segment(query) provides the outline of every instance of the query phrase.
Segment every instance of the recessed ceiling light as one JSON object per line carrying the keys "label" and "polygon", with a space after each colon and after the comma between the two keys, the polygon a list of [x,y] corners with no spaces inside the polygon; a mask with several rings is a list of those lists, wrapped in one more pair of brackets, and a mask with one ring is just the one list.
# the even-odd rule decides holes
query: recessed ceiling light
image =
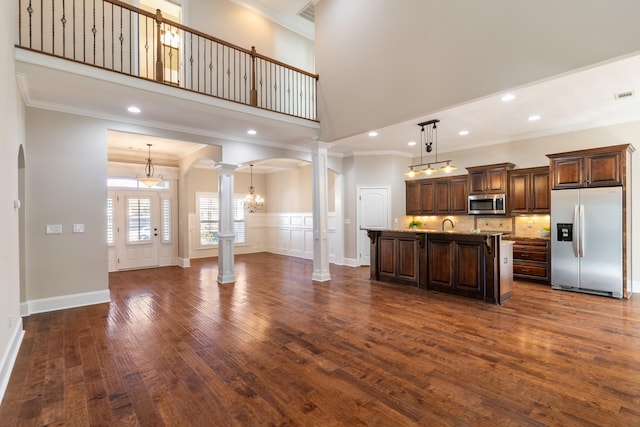
{"label": "recessed ceiling light", "polygon": [[255,135],[258,133],[256,132],[258,131],[251,129],[246,132],[250,135]]}
{"label": "recessed ceiling light", "polygon": [[415,146],[416,144],[416,142],[415,141],[412,141],[408,142],[408,145],[411,146]]}
{"label": "recessed ceiling light", "polygon": [[372,131],[367,134],[371,137],[375,137],[379,135],[378,134],[376,131]]}
{"label": "recessed ceiling light", "polygon": [[136,114],[141,112],[141,109],[139,107],[135,106],[129,106],[128,109],[128,111],[132,113],[136,113]]}
{"label": "recessed ceiling light", "polygon": [[517,97],[513,94],[509,93],[510,94],[506,94],[500,99],[504,102],[508,102],[513,100]]}
{"label": "recessed ceiling light", "polygon": [[528,120],[531,121],[536,121],[540,119],[542,117],[539,115],[533,115],[529,116]]}
{"label": "recessed ceiling light", "polygon": [[469,134],[469,131],[467,130],[462,130],[457,133],[461,136],[465,136]]}

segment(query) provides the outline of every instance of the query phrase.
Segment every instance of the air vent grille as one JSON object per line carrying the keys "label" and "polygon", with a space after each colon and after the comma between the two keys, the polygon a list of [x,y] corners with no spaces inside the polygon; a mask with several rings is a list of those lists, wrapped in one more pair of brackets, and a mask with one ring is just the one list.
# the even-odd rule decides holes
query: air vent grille
{"label": "air vent grille", "polygon": [[309,2],[305,7],[298,12],[298,16],[300,16],[312,22],[314,22],[315,16],[314,8],[314,4],[313,2]]}
{"label": "air vent grille", "polygon": [[616,99],[619,99],[631,97],[634,95],[634,91],[624,91],[626,92],[621,92],[614,95],[615,100]]}

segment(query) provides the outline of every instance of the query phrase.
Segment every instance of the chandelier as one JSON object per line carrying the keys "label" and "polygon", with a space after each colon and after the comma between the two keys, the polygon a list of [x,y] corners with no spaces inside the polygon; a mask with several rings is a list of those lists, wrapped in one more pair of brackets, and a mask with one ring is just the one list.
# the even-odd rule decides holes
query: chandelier
{"label": "chandelier", "polygon": [[252,164],[250,165],[251,171],[251,178],[249,190],[249,194],[247,194],[244,200],[245,207],[249,213],[254,213],[258,210],[264,208],[264,199],[259,195],[254,194],[255,188],[254,190],[252,179],[252,169],[254,165]]}
{"label": "chandelier", "polygon": [[152,187],[155,186],[162,181],[162,176],[158,177],[154,177],[154,167],[151,160],[150,151],[152,144],[147,144],[148,148],[148,156],[145,167],[145,176],[136,175],[139,182],[148,187]]}
{"label": "chandelier", "polygon": [[[457,167],[453,165],[451,160],[446,160],[438,161],[437,136],[437,127],[438,119],[434,119],[417,124],[421,127],[420,164],[414,164],[409,166],[409,170],[403,174],[406,176],[412,178],[417,175],[423,173],[427,175],[431,175],[435,173],[439,170],[448,173],[457,169]],[[425,163],[423,157],[422,146],[424,146],[425,155],[435,150],[435,160],[432,162]],[[433,167],[438,165],[441,165],[439,169]]]}

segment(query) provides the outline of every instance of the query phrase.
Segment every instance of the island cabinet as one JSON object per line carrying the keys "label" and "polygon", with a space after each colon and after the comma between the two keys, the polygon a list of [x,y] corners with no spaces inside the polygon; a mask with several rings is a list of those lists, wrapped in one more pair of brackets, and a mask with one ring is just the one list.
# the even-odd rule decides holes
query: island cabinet
{"label": "island cabinet", "polygon": [[371,241],[370,252],[370,277],[374,280],[404,284],[426,289],[454,294],[501,305],[511,297],[512,281],[512,260],[513,242],[502,241],[500,234],[488,233],[418,231],[408,230],[391,230],[369,229],[367,233]]}
{"label": "island cabinet", "polygon": [[483,166],[467,167],[468,172],[468,190],[470,195],[485,194],[506,194],[508,191],[508,171],[515,166],[511,163],[503,163]]}
{"label": "island cabinet", "polygon": [[424,252],[425,233],[397,232],[389,231],[383,232],[369,230],[368,234],[371,241],[370,259],[371,263],[371,278],[376,280],[394,282],[418,287],[424,280],[425,272],[424,263],[425,259]]}
{"label": "island cabinet", "polygon": [[467,210],[467,175],[451,177],[406,181],[406,215],[437,215],[460,214],[466,214]]}
{"label": "island cabinet", "polygon": [[626,144],[614,146],[556,154],[549,154],[552,185],[552,189],[564,189],[588,187],[599,187],[622,186],[625,181],[626,162],[628,161],[627,153],[630,152],[630,146]]}
{"label": "island cabinet", "polygon": [[520,214],[546,214],[550,213],[550,190],[549,167],[536,167],[538,168],[517,169],[509,171],[508,175],[509,181],[509,212],[511,215]]}

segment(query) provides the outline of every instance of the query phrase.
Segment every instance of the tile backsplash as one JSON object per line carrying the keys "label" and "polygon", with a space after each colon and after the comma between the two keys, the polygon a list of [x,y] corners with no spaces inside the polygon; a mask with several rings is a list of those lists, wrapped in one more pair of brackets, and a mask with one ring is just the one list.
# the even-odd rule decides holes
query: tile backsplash
{"label": "tile backsplash", "polygon": [[[535,215],[508,217],[504,216],[479,216],[462,215],[458,216],[453,215],[449,216],[406,216],[397,228],[406,228],[408,223],[414,218],[420,220],[423,224],[421,228],[432,230],[440,230],[444,219],[448,218],[454,221],[455,229],[461,231],[470,231],[473,229],[478,229],[482,231],[500,231],[524,237],[539,237],[538,231],[545,227],[550,227],[550,219],[549,215]],[[450,229],[451,225],[448,222],[444,225],[446,230]]]}

